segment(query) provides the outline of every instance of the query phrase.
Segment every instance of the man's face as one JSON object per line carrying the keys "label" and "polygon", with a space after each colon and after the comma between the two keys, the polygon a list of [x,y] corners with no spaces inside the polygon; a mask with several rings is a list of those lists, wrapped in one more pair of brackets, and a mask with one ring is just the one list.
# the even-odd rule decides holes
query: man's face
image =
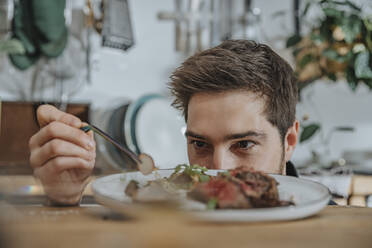
{"label": "man's face", "polygon": [[282,144],[278,129],[268,121],[263,113],[264,107],[264,102],[263,98],[259,98],[253,93],[242,91],[232,91],[220,93],[198,93],[192,96],[188,106],[187,132],[186,133],[188,145],[188,155],[190,164],[197,164],[212,169],[231,169],[244,166],[269,173],[284,173],[283,169],[285,162],[285,149]]}

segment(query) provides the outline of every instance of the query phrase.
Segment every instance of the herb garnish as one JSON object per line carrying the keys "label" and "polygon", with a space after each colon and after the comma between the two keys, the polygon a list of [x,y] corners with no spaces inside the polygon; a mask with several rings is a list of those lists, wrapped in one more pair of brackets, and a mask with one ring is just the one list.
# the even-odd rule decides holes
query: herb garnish
{"label": "herb garnish", "polygon": [[202,182],[208,182],[210,178],[210,176],[205,174],[205,173],[208,169],[206,167],[198,166],[200,165],[195,165],[179,164],[175,169],[174,173],[177,173],[181,171],[183,167],[183,172],[181,173],[184,173],[194,179],[197,179],[197,181]]}
{"label": "herb garnish", "polygon": [[219,201],[215,198],[213,198],[209,200],[207,204],[207,209],[210,210],[215,210],[217,206],[218,202]]}

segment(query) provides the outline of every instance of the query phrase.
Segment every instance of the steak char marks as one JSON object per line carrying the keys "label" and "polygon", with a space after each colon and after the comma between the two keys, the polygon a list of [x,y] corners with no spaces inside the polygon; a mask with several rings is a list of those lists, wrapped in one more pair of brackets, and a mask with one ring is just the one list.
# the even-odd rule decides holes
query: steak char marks
{"label": "steak char marks", "polygon": [[187,194],[194,199],[206,203],[210,200],[213,199],[217,200],[217,208],[260,208],[293,205],[293,202],[281,201],[280,202],[277,185],[278,184],[274,178],[262,172],[255,171],[241,167],[236,169],[228,171],[228,173],[220,173],[215,177],[211,177],[210,182],[200,183],[196,184],[194,188]]}

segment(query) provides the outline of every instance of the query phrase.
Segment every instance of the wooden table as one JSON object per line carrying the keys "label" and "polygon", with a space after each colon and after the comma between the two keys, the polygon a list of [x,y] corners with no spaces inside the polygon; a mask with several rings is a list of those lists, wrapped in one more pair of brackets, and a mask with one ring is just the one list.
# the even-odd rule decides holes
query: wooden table
{"label": "wooden table", "polygon": [[35,206],[19,206],[15,207],[3,206],[1,212],[7,215],[2,222],[9,247],[99,247],[168,247],[306,247],[372,247],[372,209],[364,208],[328,207],[318,215],[308,219],[288,222],[266,223],[226,223],[222,224],[202,223],[191,221],[177,213],[166,211],[161,213],[155,212],[153,216],[143,219],[130,219],[114,213],[104,207],[98,206],[63,208],[51,208]]}
{"label": "wooden table", "polygon": [[3,202],[0,206],[0,229],[5,239],[7,247],[25,247],[29,248],[56,247],[146,247],[267,247],[350,247],[354,248],[365,247],[372,248],[372,208],[344,207],[328,207],[317,215],[303,220],[284,222],[262,223],[225,223],[221,224],[197,222],[190,219],[187,214],[160,208],[145,212],[142,218],[134,219],[124,215],[115,213],[104,207],[94,204],[65,208],[52,208],[39,205],[11,205]]}

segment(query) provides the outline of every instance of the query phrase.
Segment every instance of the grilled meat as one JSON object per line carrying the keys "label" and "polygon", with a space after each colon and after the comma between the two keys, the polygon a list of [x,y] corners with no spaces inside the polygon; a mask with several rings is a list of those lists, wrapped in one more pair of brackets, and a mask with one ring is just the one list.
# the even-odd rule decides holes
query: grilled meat
{"label": "grilled meat", "polygon": [[229,173],[221,173],[206,183],[199,183],[189,192],[188,196],[193,199],[203,202],[207,202],[212,199],[217,199],[217,208],[255,208],[283,206],[292,205],[292,202],[280,201],[277,186],[276,180],[262,172],[258,172],[244,168],[239,168],[229,171]]}
{"label": "grilled meat", "polygon": [[204,203],[208,203],[208,201],[212,199],[216,199],[218,203],[218,208],[248,208],[252,207],[250,200],[242,194],[241,190],[238,184],[236,184],[226,178],[220,177],[216,177],[205,183],[199,183],[195,186],[193,190],[188,193],[188,196],[191,198]]}

